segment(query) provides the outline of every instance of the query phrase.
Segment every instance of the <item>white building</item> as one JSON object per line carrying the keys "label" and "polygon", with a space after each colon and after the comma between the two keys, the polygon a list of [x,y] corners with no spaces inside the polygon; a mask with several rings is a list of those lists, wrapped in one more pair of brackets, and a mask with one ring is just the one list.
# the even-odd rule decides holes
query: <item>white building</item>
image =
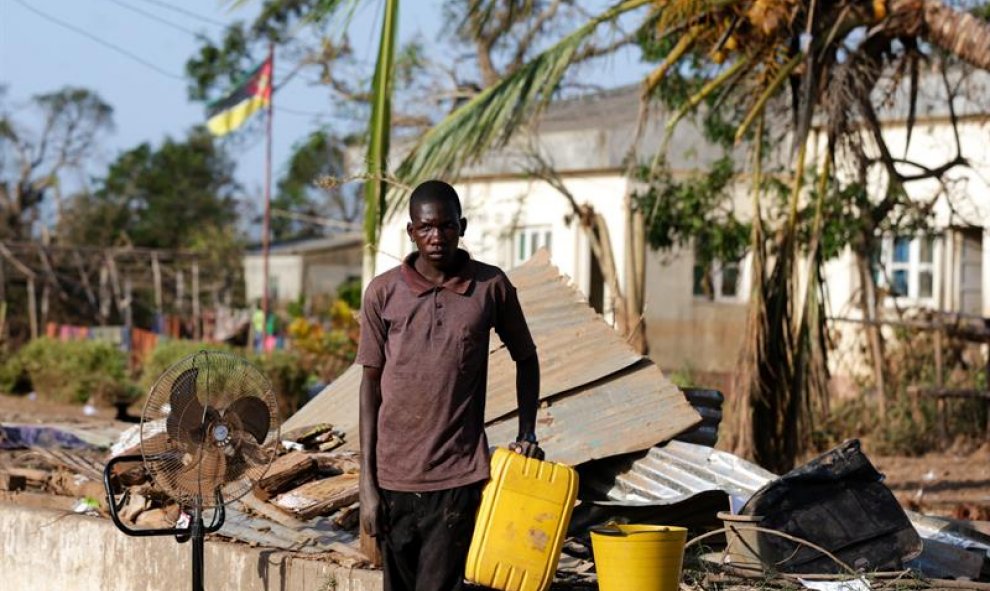
{"label": "white building", "polygon": [[[271,244],[269,254],[269,294],[274,302],[292,302],[317,296],[333,296],[340,284],[350,279],[361,277],[361,258],[363,238],[360,233],[347,233],[333,236],[277,243]],[[261,301],[263,290],[263,253],[259,247],[248,251],[243,257],[246,297],[248,303]]]}
{"label": "white building", "polygon": [[[990,264],[990,236],[984,231],[990,224],[990,98],[985,105],[956,102],[963,153],[972,168],[953,170],[953,208],[945,198],[934,201],[936,230],[933,236],[885,237],[882,259],[887,287],[901,296],[888,299],[890,306],[926,306],[990,317]],[[611,297],[599,270],[593,267],[590,243],[574,217],[574,209],[558,190],[531,175],[530,140],[522,140],[464,172],[456,185],[469,226],[463,243],[474,257],[508,269],[521,263],[543,246],[550,249],[553,261],[608,318]],[[664,370],[728,374],[739,364],[749,283],[748,261],[713,268],[711,292],[699,288],[692,249],[656,252],[647,249],[644,318],[650,355]],[[534,142],[578,204],[589,205],[606,219],[621,286],[628,286],[628,197],[636,188],[627,176],[625,162],[636,133],[639,87],[631,87],[553,104],[541,118]],[[934,166],[952,158],[956,144],[943,102],[921,99],[908,158]],[[847,251],[827,265],[828,313],[834,317],[856,317],[859,282],[853,256]],[[676,176],[706,167],[722,153],[705,142],[691,122],[683,121],[670,141],[669,165]],[[383,227],[377,273],[394,266],[413,249],[405,231],[405,216],[398,216]],[[899,157],[904,154],[906,107],[897,103],[882,113],[888,144]],[[662,116],[652,119],[641,140],[640,154],[653,155],[664,133]],[[935,182],[911,184],[912,198],[930,200],[940,188]],[[821,153],[822,133],[817,129],[810,140],[817,155]],[[733,156],[744,166],[746,154],[741,151]],[[987,76],[979,80],[990,91]]]}

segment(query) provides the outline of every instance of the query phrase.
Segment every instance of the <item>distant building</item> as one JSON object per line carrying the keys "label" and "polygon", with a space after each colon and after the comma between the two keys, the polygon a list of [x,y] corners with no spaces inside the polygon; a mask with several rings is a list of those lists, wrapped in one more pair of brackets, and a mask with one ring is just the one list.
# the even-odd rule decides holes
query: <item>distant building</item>
{"label": "distant building", "polygon": [[[353,278],[360,278],[363,240],[361,233],[347,233],[332,236],[276,243],[270,245],[269,260],[269,295],[275,303],[297,302],[301,297],[308,300],[317,296],[332,296],[341,283]],[[253,303],[261,300],[263,279],[263,253],[259,246],[246,252],[243,258],[246,295],[247,301]]]}
{"label": "distant building", "polygon": [[[640,88],[628,87],[552,104],[540,119],[532,138],[512,141],[508,147],[463,172],[457,186],[469,224],[463,245],[477,258],[509,269],[521,263],[541,247],[550,249],[552,260],[608,319],[613,309],[609,287],[592,259],[590,245],[567,200],[556,188],[531,174],[533,145],[556,171],[567,190],[580,205],[589,205],[606,219],[621,288],[629,286],[629,239],[628,198],[638,187],[627,176],[626,158],[636,135]],[[884,270],[879,282],[895,295],[887,300],[888,306],[918,306],[990,317],[990,162],[990,101],[977,105],[957,98],[956,107],[963,151],[971,166],[952,172],[964,196],[953,210],[942,200],[935,201],[935,230],[930,236],[885,236],[878,262]],[[730,375],[738,366],[744,336],[750,281],[749,260],[720,262],[706,271],[696,265],[692,246],[665,252],[646,251],[645,304],[644,318],[650,357],[665,370]],[[934,86],[923,87],[909,157],[936,165],[952,158],[956,150],[948,111]],[[695,124],[685,120],[677,127],[669,145],[668,162],[675,177],[705,168],[723,153],[705,141]],[[827,265],[828,313],[834,317],[856,317],[859,285],[854,257],[848,250]],[[397,215],[383,227],[376,272],[395,266],[413,248],[405,232],[405,215]],[[885,135],[898,156],[903,156],[907,105],[903,99],[881,112]],[[663,115],[655,115],[645,127],[640,144],[640,158],[654,154],[665,133]],[[931,199],[939,189],[935,183],[911,185],[912,199]],[[812,132],[809,158],[820,157],[825,132],[817,128]],[[738,187],[737,208],[745,217],[750,210],[748,187]],[[990,97],[990,75],[976,79],[985,90],[972,96]],[[748,154],[741,149],[733,155],[739,167],[745,171]],[[837,372],[860,369],[855,362]],[[848,340],[841,346],[856,349]]]}

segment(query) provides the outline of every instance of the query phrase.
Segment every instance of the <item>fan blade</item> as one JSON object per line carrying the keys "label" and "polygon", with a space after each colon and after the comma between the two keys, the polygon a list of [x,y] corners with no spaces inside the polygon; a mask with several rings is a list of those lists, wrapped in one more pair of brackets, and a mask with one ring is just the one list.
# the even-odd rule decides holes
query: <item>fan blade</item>
{"label": "fan blade", "polygon": [[166,419],[166,430],[169,436],[173,439],[185,442],[198,442],[201,438],[201,432],[199,439],[194,438],[194,433],[199,430],[204,421],[204,410],[196,395],[196,384],[199,372],[199,368],[192,368],[184,371],[175,379],[172,385],[169,400],[171,409]]}
{"label": "fan blade", "polygon": [[267,435],[271,422],[271,416],[267,404],[259,398],[246,396],[236,400],[228,406],[224,414],[224,418],[235,416],[239,421],[239,428],[254,436],[259,444],[263,443]]}
{"label": "fan blade", "polygon": [[228,482],[238,479],[250,469],[267,466],[270,461],[269,450],[253,439],[251,434],[244,430],[236,430],[231,436],[233,445],[226,448],[233,453],[228,453],[227,464],[227,474]]}
{"label": "fan blade", "polygon": [[226,482],[226,459],[221,449],[211,445],[202,445],[198,451],[196,459],[175,476],[175,486],[188,494],[208,498],[212,496],[217,488],[222,487]]}

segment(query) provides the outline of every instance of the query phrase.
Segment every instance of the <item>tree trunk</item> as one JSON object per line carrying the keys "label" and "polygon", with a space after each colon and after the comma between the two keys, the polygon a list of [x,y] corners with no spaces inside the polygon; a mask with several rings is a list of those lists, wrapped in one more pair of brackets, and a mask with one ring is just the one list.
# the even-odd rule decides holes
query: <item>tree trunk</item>
{"label": "tree trunk", "polygon": [[935,45],[951,53],[972,65],[985,70],[990,70],[990,24],[969,13],[958,10],[939,1],[927,0],[924,4],[924,20],[927,31],[926,38]]}
{"label": "tree trunk", "polygon": [[990,23],[971,14],[957,9],[938,0],[895,0],[890,4],[891,11],[886,26],[893,35],[920,35],[929,42],[968,63],[983,70],[990,70]]}
{"label": "tree trunk", "polygon": [[861,284],[860,295],[861,312],[865,321],[864,328],[867,333],[873,366],[874,380],[877,396],[877,417],[882,422],[886,417],[886,406],[885,353],[884,341],[877,311],[876,282],[870,269],[868,249],[864,247],[860,247],[855,255]]}

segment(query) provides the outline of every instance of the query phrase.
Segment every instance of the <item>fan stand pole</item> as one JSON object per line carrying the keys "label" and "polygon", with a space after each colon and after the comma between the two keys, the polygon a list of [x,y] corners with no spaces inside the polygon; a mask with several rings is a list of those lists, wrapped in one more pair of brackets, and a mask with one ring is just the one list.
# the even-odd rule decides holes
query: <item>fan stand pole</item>
{"label": "fan stand pole", "polygon": [[204,525],[201,506],[197,503],[194,511],[190,536],[192,544],[192,587],[193,591],[203,591],[204,587],[203,583],[204,577]]}

